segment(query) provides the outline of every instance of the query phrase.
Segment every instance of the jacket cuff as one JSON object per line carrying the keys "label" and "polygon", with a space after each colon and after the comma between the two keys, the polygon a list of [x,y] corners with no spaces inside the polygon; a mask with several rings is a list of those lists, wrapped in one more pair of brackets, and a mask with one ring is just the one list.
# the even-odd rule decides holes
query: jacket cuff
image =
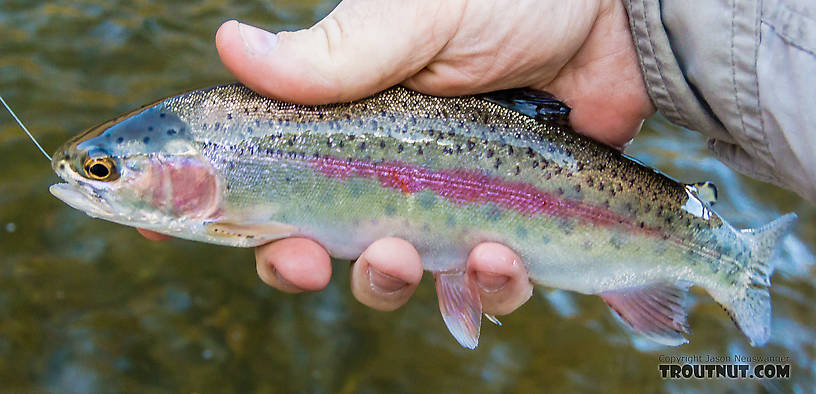
{"label": "jacket cuff", "polygon": [[660,1],[655,0],[623,0],[629,16],[629,22],[644,79],[650,98],[657,109],[671,122],[690,129],[706,131],[711,137],[731,143],[734,142],[724,127],[697,96],[687,81],[673,51],[661,17]]}

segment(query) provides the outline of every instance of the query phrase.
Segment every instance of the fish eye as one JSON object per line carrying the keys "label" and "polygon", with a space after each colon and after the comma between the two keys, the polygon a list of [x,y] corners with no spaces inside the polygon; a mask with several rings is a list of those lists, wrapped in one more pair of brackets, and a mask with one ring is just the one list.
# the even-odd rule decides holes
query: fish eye
{"label": "fish eye", "polygon": [[84,167],[85,174],[88,178],[99,181],[112,181],[118,179],[118,174],[114,161],[109,157],[104,157],[100,158],[90,158],[85,160]]}

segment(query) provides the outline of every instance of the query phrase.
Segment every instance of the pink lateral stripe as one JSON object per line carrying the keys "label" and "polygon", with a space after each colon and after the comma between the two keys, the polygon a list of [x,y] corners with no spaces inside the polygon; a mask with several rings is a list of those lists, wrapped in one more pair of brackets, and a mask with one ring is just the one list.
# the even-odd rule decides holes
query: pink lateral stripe
{"label": "pink lateral stripe", "polygon": [[342,180],[353,177],[378,179],[383,187],[400,190],[407,194],[428,190],[457,204],[480,203],[490,202],[507,209],[533,216],[543,215],[567,218],[578,218],[597,225],[611,226],[623,224],[632,225],[628,219],[609,210],[573,200],[560,198],[550,193],[543,192],[534,186],[524,182],[514,182],[468,170],[431,170],[398,162],[390,162],[376,163],[368,161],[347,160],[324,156],[310,159],[310,164],[321,173],[329,177]]}

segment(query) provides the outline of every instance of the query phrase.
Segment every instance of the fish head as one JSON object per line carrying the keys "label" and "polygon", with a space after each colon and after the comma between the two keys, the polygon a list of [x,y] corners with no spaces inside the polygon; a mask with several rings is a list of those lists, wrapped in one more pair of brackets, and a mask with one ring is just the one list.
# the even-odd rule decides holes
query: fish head
{"label": "fish head", "polygon": [[166,229],[176,223],[193,218],[201,219],[213,216],[218,209],[218,180],[211,164],[203,156],[190,136],[188,124],[161,102],[137,110],[87,130],[68,141],[52,156],[52,168],[64,182],[50,186],[51,193],[67,204],[91,216],[127,225],[151,229]]}

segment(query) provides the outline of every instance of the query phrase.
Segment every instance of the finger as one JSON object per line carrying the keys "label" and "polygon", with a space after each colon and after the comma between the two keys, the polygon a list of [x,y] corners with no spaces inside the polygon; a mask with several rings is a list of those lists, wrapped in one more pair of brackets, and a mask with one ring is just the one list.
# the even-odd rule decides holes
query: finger
{"label": "finger", "polygon": [[275,34],[235,21],[225,22],[216,33],[216,46],[225,65],[240,81],[261,94],[303,104],[318,104],[347,101],[367,96],[398,83],[423,68],[455,32],[457,14],[443,8],[452,8],[451,2],[385,2],[374,0],[345,0],[325,18],[309,29]]}
{"label": "finger", "polygon": [[522,264],[520,258],[511,250],[505,246],[497,243],[485,242],[473,249],[468,259],[468,272],[478,285],[484,313],[500,315],[508,314],[519,307],[531,297],[533,286],[529,279],[525,268]]}
{"label": "finger", "polygon": [[331,264],[329,255],[324,248],[314,241],[303,238],[288,238],[255,248],[257,272],[261,280],[272,287],[288,293],[295,293],[303,291],[317,291],[323,289],[329,282],[331,275]]}
{"label": "finger", "polygon": [[351,281],[352,293],[361,303],[377,310],[390,311],[402,306],[411,296],[419,283],[422,275],[422,267],[420,257],[412,245],[406,241],[396,238],[384,238],[373,243],[352,266],[351,275]]}
{"label": "finger", "polygon": [[149,240],[154,241],[163,241],[172,238],[170,236],[155,232],[148,230],[137,228],[137,231],[143,236]]}
{"label": "finger", "polygon": [[554,94],[571,106],[570,123],[575,130],[594,139],[621,150],[639,131],[644,119],[652,115],[656,110],[649,97],[629,29],[626,12],[620,2],[611,2],[612,7],[602,12],[578,54],[562,69],[557,78],[548,84],[533,86]]}

